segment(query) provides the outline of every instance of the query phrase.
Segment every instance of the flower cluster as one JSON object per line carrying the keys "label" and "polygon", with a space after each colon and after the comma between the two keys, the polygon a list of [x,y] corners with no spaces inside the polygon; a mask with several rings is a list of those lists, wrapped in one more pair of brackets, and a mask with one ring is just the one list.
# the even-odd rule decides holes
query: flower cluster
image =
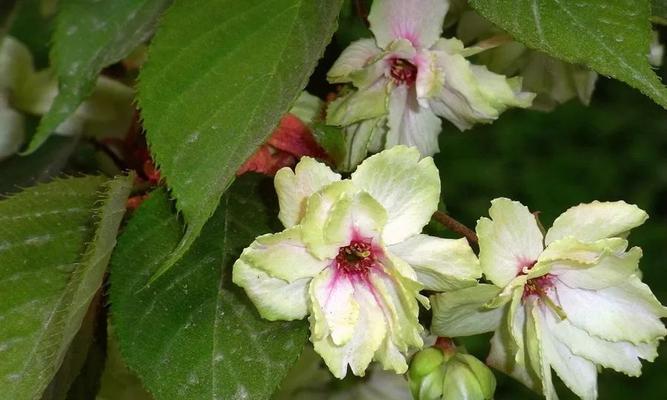
{"label": "flower cluster", "polygon": [[[373,388],[383,381],[405,396],[408,383],[392,379],[387,371],[408,375],[410,392],[415,399],[492,399],[497,381],[487,365],[511,376],[550,399],[556,399],[552,370],[579,398],[597,399],[597,373],[604,366],[634,377],[641,374],[641,360],[654,361],[659,343],[667,333],[661,319],[667,311],[642,281],[639,266],[642,249],[629,246],[627,235],[649,217],[642,209],[621,201],[583,203],[564,212],[547,232],[526,206],[505,198],[493,199],[488,218],[479,218],[475,232],[465,231],[466,239],[444,239],[422,233],[441,201],[439,173],[430,155],[437,152],[441,116],[462,130],[495,120],[507,107],[553,108],[557,104],[578,96],[586,104],[590,98],[597,75],[585,68],[562,62],[523,47],[468,10],[462,13],[458,32],[465,42],[480,41],[468,48],[458,39],[440,37],[449,2],[442,0],[375,0],[368,19],[374,37],[353,42],[328,71],[329,82],[347,84],[327,106],[324,122],[344,135],[348,154],[338,170],[355,170],[347,180],[324,163],[304,156],[293,170],[287,166],[277,171],[274,179],[284,231],[260,236],[244,250],[233,266],[233,281],[243,288],[263,318],[270,320],[309,319],[312,346],[334,376],[343,380],[349,371],[360,377],[372,370]],[[264,160],[257,156],[248,162],[276,167],[303,154],[325,159],[304,146],[283,150],[278,144],[284,119],[274,137],[258,152],[274,150]],[[454,338],[494,332],[486,365],[454,343]],[[295,106],[312,110],[300,120],[311,127],[321,109],[318,100],[304,93]],[[433,317],[427,331],[439,336],[433,346],[428,345],[425,314]],[[339,398],[367,398],[357,386]],[[508,78],[500,72],[524,75],[532,93],[523,90],[521,77]],[[465,57],[478,54],[490,67],[472,64]],[[315,366],[318,382],[329,379]],[[420,315],[420,306],[432,312]],[[289,153],[280,159],[278,149]],[[283,394],[291,397],[293,386]]]}

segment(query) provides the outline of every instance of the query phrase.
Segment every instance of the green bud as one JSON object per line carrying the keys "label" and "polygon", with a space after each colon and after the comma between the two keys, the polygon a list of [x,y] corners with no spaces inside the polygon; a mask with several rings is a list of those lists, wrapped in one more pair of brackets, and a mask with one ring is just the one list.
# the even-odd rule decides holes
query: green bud
{"label": "green bud", "polygon": [[440,348],[431,347],[416,354],[411,364],[409,374],[411,394],[415,400],[455,400],[459,399],[476,400],[492,399],[495,389],[496,383],[494,375],[486,365],[471,355],[453,351],[447,358]]}

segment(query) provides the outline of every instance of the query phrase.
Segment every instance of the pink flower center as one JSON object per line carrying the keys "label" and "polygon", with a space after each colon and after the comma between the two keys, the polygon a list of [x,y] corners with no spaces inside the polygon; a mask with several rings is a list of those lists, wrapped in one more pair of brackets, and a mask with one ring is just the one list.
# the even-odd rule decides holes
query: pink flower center
{"label": "pink flower center", "polygon": [[391,60],[390,75],[392,79],[397,85],[405,84],[409,86],[413,85],[415,83],[417,75],[417,67],[406,59],[395,58]]}
{"label": "pink flower center", "polygon": [[372,246],[369,242],[358,240],[352,240],[348,246],[341,247],[338,254],[335,259],[335,265],[338,270],[347,274],[365,274],[376,264],[376,258]]}
{"label": "pink flower center", "polygon": [[543,299],[547,296],[547,292],[553,285],[552,278],[551,274],[547,274],[542,276],[528,280],[525,285],[523,292],[522,299],[525,299],[531,296],[538,296]]}

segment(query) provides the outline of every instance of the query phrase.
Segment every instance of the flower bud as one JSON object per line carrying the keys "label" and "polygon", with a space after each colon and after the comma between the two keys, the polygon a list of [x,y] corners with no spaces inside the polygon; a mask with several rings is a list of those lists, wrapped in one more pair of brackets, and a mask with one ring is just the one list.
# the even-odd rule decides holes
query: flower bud
{"label": "flower bud", "polygon": [[410,388],[414,399],[423,400],[491,399],[495,390],[495,377],[488,367],[471,355],[459,352],[453,347],[445,349],[437,347],[427,348],[417,353],[412,360],[409,372]]}

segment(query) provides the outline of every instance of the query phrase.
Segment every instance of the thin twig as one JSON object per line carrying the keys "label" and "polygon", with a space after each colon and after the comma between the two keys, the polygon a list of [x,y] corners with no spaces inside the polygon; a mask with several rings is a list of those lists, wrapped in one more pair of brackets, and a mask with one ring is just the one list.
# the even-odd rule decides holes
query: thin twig
{"label": "thin twig", "polygon": [[478,247],[478,237],[474,231],[442,211],[436,211],[432,217],[446,228],[449,230],[459,234],[463,236],[467,239],[471,246]]}

